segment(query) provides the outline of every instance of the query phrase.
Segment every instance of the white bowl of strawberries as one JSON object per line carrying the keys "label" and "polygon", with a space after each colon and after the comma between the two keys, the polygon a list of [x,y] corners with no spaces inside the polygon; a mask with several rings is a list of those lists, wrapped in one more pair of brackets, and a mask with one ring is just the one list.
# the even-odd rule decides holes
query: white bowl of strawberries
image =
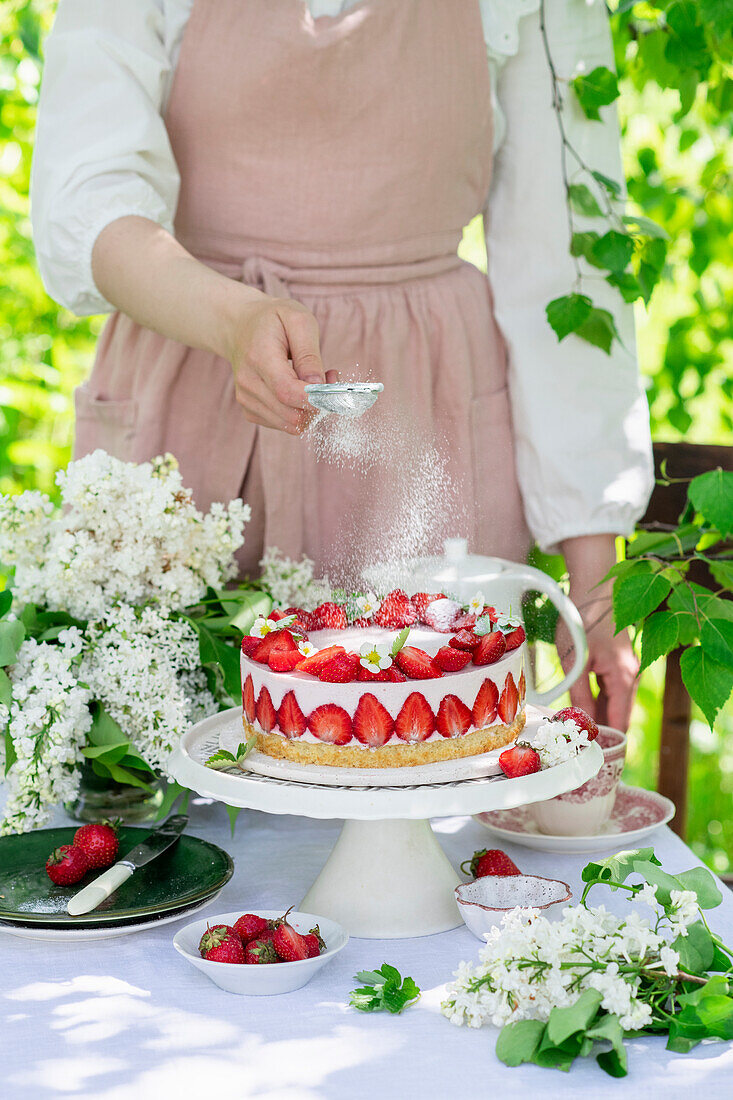
{"label": "white bowl of strawberries", "polygon": [[174,947],[180,954],[225,991],[245,995],[273,995],[291,992],[305,986],[316,973],[347,945],[349,937],[340,925],[330,919],[290,910],[284,914],[273,909],[246,913],[231,912],[193,922],[178,931],[173,940]]}

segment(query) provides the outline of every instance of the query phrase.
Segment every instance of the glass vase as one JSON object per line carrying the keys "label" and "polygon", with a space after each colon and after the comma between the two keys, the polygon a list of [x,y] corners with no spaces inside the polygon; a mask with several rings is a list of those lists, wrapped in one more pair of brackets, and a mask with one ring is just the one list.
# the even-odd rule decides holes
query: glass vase
{"label": "glass vase", "polygon": [[77,799],[65,804],[66,811],[77,820],[84,822],[97,821],[105,819],[120,819],[123,824],[138,824],[154,820],[162,806],[166,785],[165,777],[156,775],[147,777],[146,781],[151,789],[146,790],[97,775],[88,763],[83,767]]}

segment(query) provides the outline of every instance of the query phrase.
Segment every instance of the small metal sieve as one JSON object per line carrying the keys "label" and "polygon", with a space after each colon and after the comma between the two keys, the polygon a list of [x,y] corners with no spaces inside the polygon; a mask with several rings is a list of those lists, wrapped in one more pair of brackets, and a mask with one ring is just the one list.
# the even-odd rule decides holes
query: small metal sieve
{"label": "small metal sieve", "polygon": [[358,382],[350,383],[315,384],[307,384],[305,388],[310,404],[323,412],[332,413],[351,418],[358,418],[374,404],[384,387],[382,383]]}

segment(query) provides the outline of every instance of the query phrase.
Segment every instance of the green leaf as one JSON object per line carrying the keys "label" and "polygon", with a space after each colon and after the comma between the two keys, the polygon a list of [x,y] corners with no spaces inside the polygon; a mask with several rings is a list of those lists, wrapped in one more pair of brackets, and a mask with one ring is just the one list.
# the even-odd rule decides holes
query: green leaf
{"label": "green leaf", "polygon": [[611,1014],[603,1014],[586,1032],[586,1036],[596,1041],[608,1041],[611,1045],[611,1049],[598,1054],[596,1059],[600,1067],[611,1076],[618,1077],[626,1076],[627,1070],[627,1056],[623,1041],[624,1034],[618,1016]]}
{"label": "green leaf", "polygon": [[20,620],[1,620],[0,625],[0,667],[11,665],[15,662],[18,652],[26,634],[26,628]]}
{"label": "green leaf", "polygon": [[700,635],[701,644],[705,653],[726,667],[733,669],[733,621],[711,618],[704,621]]}
{"label": "green leaf", "polygon": [[571,205],[576,212],[581,215],[593,217],[603,215],[596,198],[588,186],[584,184],[571,184],[568,188],[568,197]]}
{"label": "green leaf", "polygon": [[667,60],[680,69],[696,69],[702,74],[706,73],[710,63],[710,57],[705,38],[704,28],[697,20],[697,5],[691,0],[682,0],[671,4],[666,14],[666,25],[669,33],[664,52]]}
{"label": "green leaf", "polygon": [[642,671],[659,658],[667,654],[676,647],[679,637],[679,622],[677,616],[670,612],[662,611],[651,614],[643,623],[640,671]]}
{"label": "green leaf", "polygon": [[668,578],[662,574],[650,572],[640,572],[624,576],[615,581],[613,589],[613,605],[616,633],[633,624],[640,622],[659,606],[671,591],[672,586]]}
{"label": "green leaf", "polygon": [[647,882],[658,887],[656,895],[660,905],[667,906],[671,903],[671,891],[682,889],[679,879],[663,870],[658,863],[645,860],[639,860],[635,862],[633,870],[639,874]]}
{"label": "green leaf", "polygon": [[613,102],[619,95],[618,83],[615,74],[605,66],[598,66],[587,74],[579,74],[570,81],[582,109],[587,117],[592,120],[601,120],[599,108]]}
{"label": "green leaf", "polygon": [[565,337],[574,332],[587,320],[593,307],[590,298],[581,294],[573,293],[553,300],[546,306],[546,313],[549,324],[558,337],[558,341],[562,341]]}
{"label": "green leaf", "polygon": [[12,590],[5,588],[0,593],[0,619],[4,619],[12,604]]}
{"label": "green leaf", "polygon": [[592,170],[591,174],[600,185],[617,198],[621,196],[621,185],[615,180],[597,170]]}
{"label": "green leaf", "polygon": [[9,708],[12,698],[12,685],[6,672],[0,667],[0,703]]}
{"label": "green leaf", "polygon": [[598,232],[592,231],[576,232],[572,233],[570,253],[575,256],[582,256],[587,259],[592,263],[595,263],[592,256],[592,250],[594,245],[600,238]]}
{"label": "green leaf", "polygon": [[405,626],[398,634],[394,640],[390,651],[392,656],[395,656],[404,646],[410,633],[410,628]]}
{"label": "green leaf", "polygon": [[152,793],[153,789],[150,785],[138,777],[133,771],[116,764],[108,764],[96,759],[93,763],[94,770],[99,775],[107,775],[119,783],[129,785]]}
{"label": "green leaf", "polygon": [[89,744],[96,746],[115,746],[121,743],[130,744],[120,726],[107,712],[100,704],[95,704],[92,709],[92,725],[88,736]]}
{"label": "green leaf", "polygon": [[212,668],[220,679],[224,691],[233,704],[237,704],[241,697],[241,680],[239,647],[233,644],[229,644],[212,634],[203,624],[190,619],[199,635],[199,650],[201,662],[204,666]]}
{"label": "green leaf", "polygon": [[701,920],[688,927],[688,936],[677,936],[671,946],[680,956],[680,969],[688,973],[696,975],[703,975],[712,965],[714,954],[714,946],[709,932]]}
{"label": "green leaf", "polygon": [[709,561],[708,566],[709,570],[716,581],[721,587],[729,591],[733,591],[733,563],[725,561]]}
{"label": "green leaf", "polygon": [[632,214],[622,215],[622,223],[636,228],[639,234],[644,234],[655,239],[669,240],[670,238],[666,230],[659,224],[651,219],[641,215]]}
{"label": "green leaf", "polygon": [[700,16],[704,24],[710,27],[714,34],[722,38],[733,26],[733,0],[698,0]]}
{"label": "green leaf", "polygon": [[588,883],[597,879],[602,882],[613,881],[623,883],[636,869],[638,863],[648,863],[658,866],[662,866],[656,856],[652,847],[621,851],[605,860],[591,862],[586,865],[581,874],[582,881]]}
{"label": "green leaf", "polygon": [[615,272],[620,272],[624,270],[630,261],[633,251],[633,240],[628,234],[624,234],[614,230],[609,230],[594,243],[591,248],[591,253],[597,265]]}
{"label": "green leaf", "polygon": [[[266,618],[272,608],[273,602],[267,594],[261,591],[250,590],[238,595],[236,610],[233,609],[229,616],[229,625],[244,634],[248,633],[256,619],[261,616]],[[228,601],[227,611],[230,605]]]}
{"label": "green leaf", "polygon": [[224,807],[228,817],[230,825],[230,832],[231,836],[234,836],[236,823],[238,816],[242,812],[240,807],[234,807],[225,803]]}
{"label": "green leaf", "polygon": [[256,745],[257,741],[256,735],[244,742],[239,744],[238,748],[235,754],[223,749],[220,749],[213,753],[205,762],[205,766],[216,770],[236,766],[242,768],[243,762]]}
{"label": "green leaf", "polygon": [[14,743],[8,727],[5,728],[4,735],[5,757],[5,775],[7,776],[17,759],[17,755],[14,747]]}
{"label": "green leaf", "polygon": [[355,976],[355,980],[365,983],[363,987],[352,991],[350,995],[350,1005],[361,1011],[387,1011],[394,1014],[401,1012],[405,1006],[415,1001],[420,996],[420,989],[411,977],[407,977],[403,980],[399,970],[385,963],[375,971],[363,971]]}
{"label": "green leaf", "polygon": [[708,655],[701,646],[693,646],[683,652],[680,661],[680,665],[683,682],[692,699],[700,708],[712,729],[717,714],[727,701],[733,689],[733,669],[727,667]]}
{"label": "green leaf", "polygon": [[700,909],[710,909],[719,906],[722,902],[722,895],[712,874],[706,867],[698,866],[686,871],[682,872],[675,876],[684,890],[690,890],[696,893]]}
{"label": "green leaf", "polygon": [[614,339],[620,339],[613,316],[608,310],[593,307],[587,318],[576,330],[576,335],[591,345],[601,348],[608,355]]}
{"label": "green leaf", "polygon": [[705,519],[716,527],[724,537],[733,533],[733,473],[718,468],[700,475],[692,480],[688,489],[688,495],[696,510],[703,515]]}
{"label": "green leaf", "polygon": [[547,1024],[547,1038],[549,1042],[556,1046],[563,1044],[570,1036],[587,1029],[596,1016],[602,1000],[602,996],[596,989],[586,989],[573,1004],[563,1008],[557,1007],[552,1008]]}
{"label": "green leaf", "polygon": [[498,1059],[508,1066],[515,1067],[523,1063],[533,1061],[536,1052],[544,1035],[546,1025],[540,1020],[523,1020],[507,1024],[503,1027],[498,1037],[496,1045],[496,1055]]}
{"label": "green leaf", "polygon": [[173,780],[169,780],[166,787],[161,805],[156,815],[155,820],[157,821],[165,819],[172,809],[176,801],[183,795],[184,798],[179,812],[185,812],[191,792]]}

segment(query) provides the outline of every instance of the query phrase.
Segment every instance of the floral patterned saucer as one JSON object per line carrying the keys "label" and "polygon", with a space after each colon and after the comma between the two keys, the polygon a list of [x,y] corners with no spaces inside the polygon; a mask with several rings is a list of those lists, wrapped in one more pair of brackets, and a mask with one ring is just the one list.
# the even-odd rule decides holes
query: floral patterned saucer
{"label": "floral patterned saucer", "polygon": [[589,836],[560,836],[540,833],[528,806],[505,810],[497,810],[475,815],[475,819],[496,835],[507,841],[538,850],[560,853],[583,853],[631,847],[648,834],[670,821],[677,810],[670,800],[656,792],[619,784],[611,816],[597,834]]}

